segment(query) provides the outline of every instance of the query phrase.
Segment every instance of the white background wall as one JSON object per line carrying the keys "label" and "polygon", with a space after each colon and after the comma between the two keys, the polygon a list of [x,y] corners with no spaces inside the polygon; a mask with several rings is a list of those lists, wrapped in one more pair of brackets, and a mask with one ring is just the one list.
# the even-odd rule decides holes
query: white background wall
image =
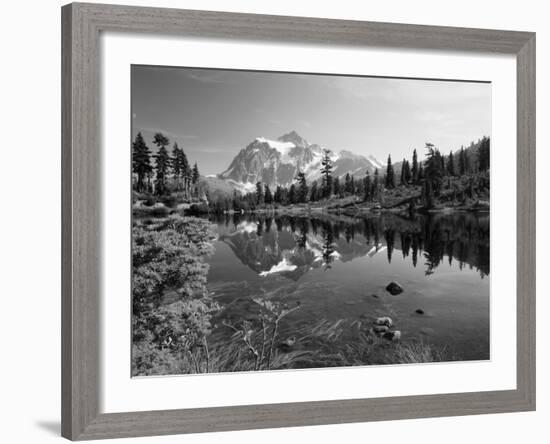
{"label": "white background wall", "polygon": [[[6,1],[2,4],[0,89],[0,207],[0,314],[0,402],[2,422],[0,441],[13,443],[59,442],[60,391],[60,39],[60,6],[64,3],[57,0]],[[550,175],[541,169],[550,164],[548,149],[550,138],[546,130],[549,117],[550,41],[549,17],[544,2],[533,0],[517,2],[463,0],[457,3],[423,0],[367,3],[349,0],[331,2],[279,0],[275,1],[227,0],[151,0],[147,1],[123,1],[128,4],[351,19],[537,31],[538,123],[538,227],[549,224],[546,191],[550,185]],[[548,434],[550,395],[546,374],[550,372],[550,359],[546,353],[550,327],[545,315],[550,308],[544,274],[546,270],[544,253],[548,246],[548,237],[541,232],[537,251],[538,275],[538,412],[299,428],[135,439],[126,441],[146,443],[245,443],[314,442],[396,442],[449,443],[482,442],[516,443],[531,439],[541,443]]]}

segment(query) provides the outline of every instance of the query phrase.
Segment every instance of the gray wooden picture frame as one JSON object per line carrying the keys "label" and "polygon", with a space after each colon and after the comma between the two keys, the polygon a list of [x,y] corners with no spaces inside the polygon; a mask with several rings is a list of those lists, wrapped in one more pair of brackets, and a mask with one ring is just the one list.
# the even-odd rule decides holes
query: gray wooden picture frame
{"label": "gray wooden picture frame", "polygon": [[[535,33],[295,17],[74,3],[62,7],[62,436],[74,440],[296,426],[534,410],[535,406]],[[508,54],[516,56],[517,65],[517,388],[513,390],[276,404],[116,413],[100,413],[99,408],[100,257],[100,184],[101,170],[99,124],[100,33],[106,31],[165,34],[265,41],[271,40],[337,46],[374,46]]]}

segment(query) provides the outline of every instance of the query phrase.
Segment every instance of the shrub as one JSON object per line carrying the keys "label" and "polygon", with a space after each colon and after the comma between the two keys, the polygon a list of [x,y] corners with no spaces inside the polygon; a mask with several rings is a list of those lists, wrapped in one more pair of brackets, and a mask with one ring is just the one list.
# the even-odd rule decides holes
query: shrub
{"label": "shrub", "polygon": [[153,196],[149,195],[150,196],[147,196],[143,202],[143,205],[147,207],[151,207],[155,205],[157,202],[157,201]]}

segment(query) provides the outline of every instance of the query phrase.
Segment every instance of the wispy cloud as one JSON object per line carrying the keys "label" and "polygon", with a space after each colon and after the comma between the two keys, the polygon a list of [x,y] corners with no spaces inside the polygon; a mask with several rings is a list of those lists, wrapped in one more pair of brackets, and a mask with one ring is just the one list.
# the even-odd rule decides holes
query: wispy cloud
{"label": "wispy cloud", "polygon": [[204,83],[208,83],[225,84],[231,83],[230,76],[227,72],[221,71],[195,70],[182,70],[183,75],[190,79]]}

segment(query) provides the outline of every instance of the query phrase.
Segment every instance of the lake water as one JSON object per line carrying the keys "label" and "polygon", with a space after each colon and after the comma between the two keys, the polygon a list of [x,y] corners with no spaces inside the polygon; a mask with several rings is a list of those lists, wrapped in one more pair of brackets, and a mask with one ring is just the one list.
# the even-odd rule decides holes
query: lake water
{"label": "lake water", "polygon": [[[458,360],[489,360],[489,214],[453,213],[426,216],[420,215],[411,220],[392,215],[382,215],[364,218],[322,215],[313,217],[227,215],[212,219],[217,231],[214,255],[209,259],[208,288],[217,300],[227,307],[223,315],[236,321],[253,316],[252,298],[260,296],[300,305],[300,309],[290,315],[282,326],[282,335],[290,335],[296,329],[325,319],[330,321],[370,319],[379,316],[391,316],[397,329],[402,332],[402,341],[420,340],[444,349]],[[400,294],[393,296],[384,289],[390,281],[397,281],[405,290]]]}

